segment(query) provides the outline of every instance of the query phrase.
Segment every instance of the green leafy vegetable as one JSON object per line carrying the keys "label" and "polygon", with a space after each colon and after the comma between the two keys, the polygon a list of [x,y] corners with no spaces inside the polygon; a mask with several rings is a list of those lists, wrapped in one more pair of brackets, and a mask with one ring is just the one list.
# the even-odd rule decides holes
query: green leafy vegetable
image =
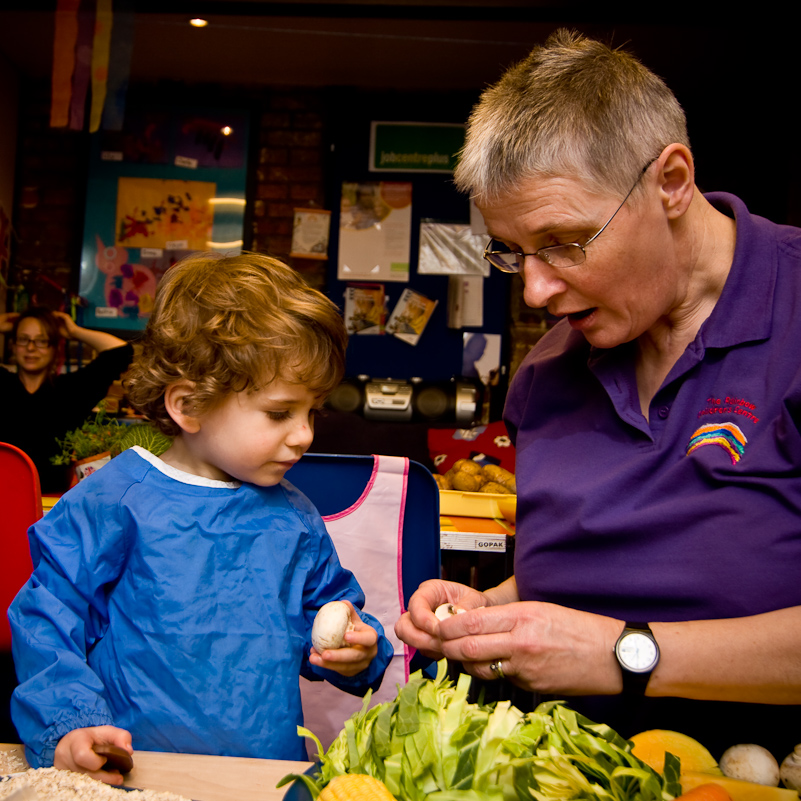
{"label": "green leafy vegetable", "polygon": [[403,801],[517,801],[565,801],[576,799],[591,801],[671,801],[681,793],[678,758],[667,754],[664,777],[631,754],[631,744],[608,726],[592,722],[559,701],[543,703],[526,715],[507,701],[486,705],[466,701],[472,678],[463,674],[455,684],[446,678],[447,664],[443,659],[434,680],[423,678],[421,671],[412,675],[395,700],[369,708],[369,692],[360,711],[351,717],[325,754],[318,738],[306,728],[298,727],[298,734],[317,742],[319,769],[313,776],[289,774],[277,786],[300,778],[315,798],[334,776],[346,773],[365,773],[383,781],[392,794]]}
{"label": "green leafy vegetable", "polygon": [[162,433],[152,425],[148,423],[138,423],[127,427],[129,428],[120,442],[119,449],[121,452],[135,445],[137,445],[151,452],[156,456],[160,456],[172,445],[172,438]]}

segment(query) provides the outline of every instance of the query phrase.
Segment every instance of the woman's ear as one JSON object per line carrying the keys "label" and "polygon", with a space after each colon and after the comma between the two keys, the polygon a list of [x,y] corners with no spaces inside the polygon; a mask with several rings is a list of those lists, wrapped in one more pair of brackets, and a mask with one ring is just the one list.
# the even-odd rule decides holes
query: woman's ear
{"label": "woman's ear", "polygon": [[188,380],[180,380],[168,386],[165,392],[165,407],[172,420],[186,433],[197,433],[200,429],[200,418],[194,414],[190,397],[195,388],[195,384]]}
{"label": "woman's ear", "polygon": [[694,164],[692,154],[686,146],[678,143],[673,143],[664,149],[658,161],[660,173],[658,177],[663,207],[669,219],[675,219],[683,216],[689,207],[693,197],[695,187],[694,174]]}

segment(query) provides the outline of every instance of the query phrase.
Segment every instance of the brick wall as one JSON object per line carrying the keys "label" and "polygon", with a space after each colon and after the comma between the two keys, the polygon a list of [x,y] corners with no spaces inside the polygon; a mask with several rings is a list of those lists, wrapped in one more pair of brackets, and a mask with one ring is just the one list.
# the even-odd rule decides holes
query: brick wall
{"label": "brick wall", "polygon": [[325,120],[324,99],[320,92],[277,90],[265,97],[265,107],[260,118],[259,149],[253,217],[253,250],[269,254],[289,262],[315,287],[324,288],[327,262],[311,259],[289,258],[295,208],[325,208],[324,160],[325,156],[324,125]]}
{"label": "brick wall", "polygon": [[83,232],[83,211],[88,160],[88,133],[49,128],[50,97],[48,84],[27,82],[21,86],[13,224],[14,235],[12,243],[9,277],[11,285],[23,285],[38,303],[55,308],[60,308],[64,291],[77,288]]}

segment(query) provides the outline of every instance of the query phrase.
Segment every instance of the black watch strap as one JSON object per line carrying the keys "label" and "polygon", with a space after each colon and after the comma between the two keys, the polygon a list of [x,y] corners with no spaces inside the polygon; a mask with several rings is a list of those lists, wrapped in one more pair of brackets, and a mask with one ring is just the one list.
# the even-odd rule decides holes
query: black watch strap
{"label": "black watch strap", "polygon": [[[658,645],[650,627],[647,622],[626,622],[623,630],[616,643],[615,654],[621,668],[623,684],[623,693],[633,695],[644,696],[652,673],[659,661],[660,655]],[[622,660],[618,651],[618,647],[625,636],[633,632],[637,632],[646,636],[652,641],[656,652],[656,657],[650,667],[644,670],[633,670],[628,668]]]}

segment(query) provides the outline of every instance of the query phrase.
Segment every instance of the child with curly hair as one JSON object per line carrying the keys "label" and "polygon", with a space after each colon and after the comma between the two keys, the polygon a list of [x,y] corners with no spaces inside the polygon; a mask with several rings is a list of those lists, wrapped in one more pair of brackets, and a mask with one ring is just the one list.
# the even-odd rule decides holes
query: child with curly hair
{"label": "child with curly hair", "polygon": [[[305,760],[305,746],[295,729],[302,719],[298,676],[326,680],[356,695],[378,686],[393,652],[378,621],[360,610],[365,599],[352,573],[342,568],[318,512],[283,476],[311,445],[314,413],[342,377],[347,334],[336,306],[280,261],[254,254],[226,257],[200,253],[175,264],[162,280],[141,350],[128,377],[128,399],[174,441],[160,458],[138,447],[126,450],[71,491],[30,531],[34,573],[9,610],[19,685],[12,698],[12,715],[31,765],[72,769],[119,785],[121,774],[100,770],[104,760],[92,749],[106,745],[147,750]],[[331,599],[349,602],[354,630],[346,635],[346,647],[317,654],[309,636],[316,611]]]}

